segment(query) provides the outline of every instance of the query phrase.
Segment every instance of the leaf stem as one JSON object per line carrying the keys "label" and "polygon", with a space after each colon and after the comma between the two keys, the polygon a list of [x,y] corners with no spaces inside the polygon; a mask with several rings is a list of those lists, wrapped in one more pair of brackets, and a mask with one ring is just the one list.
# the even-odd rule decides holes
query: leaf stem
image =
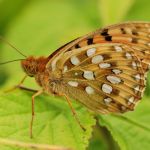
{"label": "leaf stem", "polygon": [[0,145],[2,145],[15,146],[24,148],[28,148],[36,150],[71,150],[71,149],[58,146],[54,146],[50,145],[40,144],[28,143],[12,140],[8,139],[0,138]]}

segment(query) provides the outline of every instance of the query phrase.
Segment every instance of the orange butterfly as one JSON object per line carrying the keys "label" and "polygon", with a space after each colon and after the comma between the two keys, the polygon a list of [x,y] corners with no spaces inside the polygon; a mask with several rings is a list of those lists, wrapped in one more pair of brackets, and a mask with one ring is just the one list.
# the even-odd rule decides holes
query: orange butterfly
{"label": "orange butterfly", "polygon": [[[74,40],[66,44],[57,50],[48,57],[47,58],[43,57],[37,58],[31,56],[21,61],[22,67],[27,75],[35,78],[36,82],[41,86],[41,90],[36,92],[32,97],[32,110],[31,133],[32,136],[32,128],[34,113],[34,98],[44,92],[61,96],[65,96],[68,103],[71,108],[74,115],[80,126],[84,129],[77,117],[75,111],[72,107],[69,97],[75,99],[84,105],[92,111],[105,114],[110,113],[114,113],[125,112],[133,109],[142,96],[145,86],[145,78],[149,69],[150,59],[150,23],[146,22],[128,22],[126,23],[118,24],[101,29]],[[31,90],[22,86],[25,77],[17,87],[24,89]]]}

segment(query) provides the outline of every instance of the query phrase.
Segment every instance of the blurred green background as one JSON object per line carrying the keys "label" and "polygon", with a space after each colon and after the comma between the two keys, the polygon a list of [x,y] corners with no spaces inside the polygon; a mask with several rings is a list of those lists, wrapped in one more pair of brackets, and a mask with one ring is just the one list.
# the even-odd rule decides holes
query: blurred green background
{"label": "blurred green background", "polygon": [[[40,56],[42,55],[47,56],[65,43],[94,30],[114,23],[118,23],[126,21],[150,21],[150,0],[78,0],[0,0],[0,34],[11,43],[21,50],[25,55],[29,55]],[[100,124],[106,127],[95,127],[89,146],[85,145],[90,150],[132,149],[131,150],[144,148],[142,149],[146,150],[150,149],[150,137],[147,135],[143,135],[136,141],[130,143],[130,138],[128,144],[128,131],[124,131],[127,134],[122,134],[122,131],[113,130],[113,128],[118,128],[121,124],[118,123],[115,127],[116,122],[111,124],[111,119],[116,120],[112,116],[112,118],[106,117],[106,122],[104,117],[100,117],[102,123]],[[1,87],[6,88],[10,87],[14,85],[20,81],[24,74],[21,69],[19,63],[11,63],[0,67],[0,83]],[[149,84],[150,76],[147,81],[147,87],[144,100],[147,102],[141,105],[136,115],[128,115],[132,118],[136,118],[134,123],[138,122],[136,117],[140,116],[143,117],[140,121],[148,120],[148,117],[150,121],[150,107],[145,110],[146,112],[140,111],[146,106],[150,106],[148,101],[150,93]],[[13,59],[22,58],[19,54],[3,42],[0,42],[0,62],[2,62]],[[146,122],[144,128],[146,128],[145,132],[138,130],[134,133],[129,134],[130,137],[136,138],[136,133],[150,134],[150,128],[146,126],[148,122]],[[146,137],[147,142],[142,145],[136,147],[137,142],[141,142],[146,139],[142,137]],[[30,79],[24,84],[30,85]],[[37,85],[32,84],[33,88]],[[112,139],[111,133],[114,137]]]}

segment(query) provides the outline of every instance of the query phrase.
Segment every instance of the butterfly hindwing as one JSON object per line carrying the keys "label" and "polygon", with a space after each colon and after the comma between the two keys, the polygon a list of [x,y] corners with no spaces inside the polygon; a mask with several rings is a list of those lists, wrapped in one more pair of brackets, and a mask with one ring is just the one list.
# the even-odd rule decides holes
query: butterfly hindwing
{"label": "butterfly hindwing", "polygon": [[144,74],[141,63],[135,55],[132,48],[128,46],[121,44],[98,44],[92,46],[83,48],[76,50],[75,49],[71,51],[65,52],[63,56],[57,61],[56,66],[57,69],[62,70],[62,82],[66,92],[67,96],[72,97],[85,105],[89,108],[95,111],[103,113],[114,112],[124,112],[129,110],[133,110],[135,105],[141,98],[145,84],[145,79]]}

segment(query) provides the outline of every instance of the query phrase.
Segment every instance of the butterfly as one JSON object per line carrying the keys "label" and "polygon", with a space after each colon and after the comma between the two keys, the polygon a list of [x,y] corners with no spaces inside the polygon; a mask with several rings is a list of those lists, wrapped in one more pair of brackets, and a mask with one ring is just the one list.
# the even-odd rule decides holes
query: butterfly
{"label": "butterfly", "polygon": [[[150,67],[150,22],[127,22],[106,27],[78,38],[70,42],[59,48],[48,57],[40,57],[38,58],[31,56],[21,61],[21,65],[27,76],[34,77],[36,81],[41,88],[41,90],[36,92],[32,97],[32,116],[31,127],[33,123],[34,111],[34,98],[44,92],[60,96],[65,96],[68,103],[76,119],[82,128],[85,128],[80,123],[71,104],[70,98],[75,99],[89,109],[97,113],[107,114],[110,113],[121,113],[134,110],[135,106],[141,99],[145,88],[145,84],[147,73]],[[18,87],[25,89],[22,85],[24,78]]]}

